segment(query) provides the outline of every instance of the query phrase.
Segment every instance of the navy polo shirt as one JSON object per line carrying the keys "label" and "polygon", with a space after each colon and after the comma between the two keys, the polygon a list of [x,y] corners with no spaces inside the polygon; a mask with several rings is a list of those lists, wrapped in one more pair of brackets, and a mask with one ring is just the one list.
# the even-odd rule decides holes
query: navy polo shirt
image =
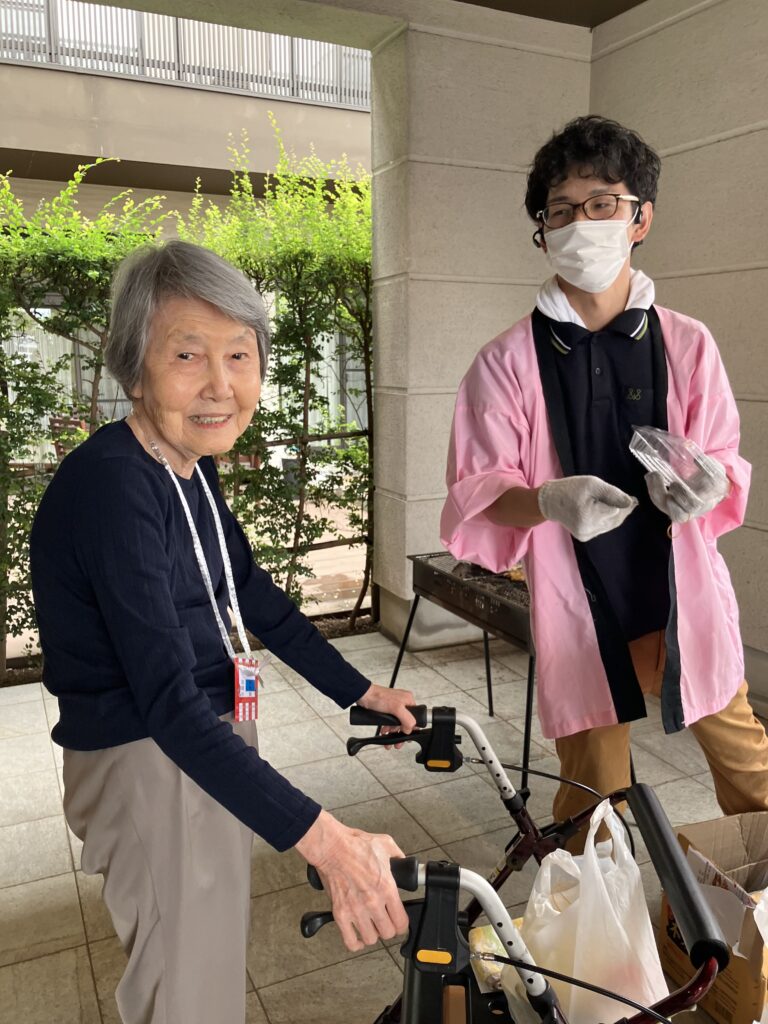
{"label": "navy polo shirt", "polygon": [[651,337],[646,310],[632,309],[624,311],[602,330],[592,332],[578,325],[549,320],[551,342],[559,356],[555,360],[576,474],[595,475],[637,498],[639,505],[618,529],[605,533],[583,545],[601,579],[627,642],[666,626],[670,610],[668,575],[670,541],[667,535],[668,519],[650,502],[644,478],[645,470],[628,449],[634,425],[654,425],[654,381]]}

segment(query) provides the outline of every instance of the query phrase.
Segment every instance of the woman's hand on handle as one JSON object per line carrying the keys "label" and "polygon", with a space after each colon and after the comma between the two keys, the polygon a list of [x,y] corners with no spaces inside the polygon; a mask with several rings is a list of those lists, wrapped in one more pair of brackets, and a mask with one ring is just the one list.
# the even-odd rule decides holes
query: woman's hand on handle
{"label": "woman's hand on handle", "polygon": [[367,833],[344,825],[326,811],[322,812],[295,848],[308,862],[316,867],[332,902],[333,915],[346,947],[351,951],[357,951],[382,939],[389,939],[408,930],[408,919],[390,869],[390,858],[405,856],[391,837]]}
{"label": "woman's hand on handle", "polygon": [[[399,729],[392,726],[381,726],[381,734],[385,735],[398,730],[410,734],[416,726],[416,720],[408,709],[409,705],[413,706],[417,703],[412,693],[405,690],[380,686],[372,683],[369,689],[357,702],[361,706],[375,711],[393,714],[400,720],[401,725]],[[396,748],[400,748],[403,744],[394,744]],[[392,750],[392,746],[388,746],[383,749]]]}

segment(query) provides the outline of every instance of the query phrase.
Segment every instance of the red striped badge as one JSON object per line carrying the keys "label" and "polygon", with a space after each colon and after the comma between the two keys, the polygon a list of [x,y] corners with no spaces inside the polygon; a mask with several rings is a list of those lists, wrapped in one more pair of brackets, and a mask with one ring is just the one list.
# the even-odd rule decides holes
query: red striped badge
{"label": "red striped badge", "polygon": [[236,722],[255,721],[258,716],[259,659],[240,655],[235,657],[234,662],[235,673],[234,688],[234,718]]}

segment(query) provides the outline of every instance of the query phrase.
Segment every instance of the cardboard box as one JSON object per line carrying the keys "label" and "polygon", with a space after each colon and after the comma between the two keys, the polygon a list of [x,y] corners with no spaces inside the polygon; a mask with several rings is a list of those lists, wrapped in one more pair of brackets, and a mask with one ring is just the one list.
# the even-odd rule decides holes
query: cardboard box
{"label": "cardboard box", "polygon": [[[750,1024],[760,1021],[768,999],[768,953],[754,921],[754,899],[749,895],[768,887],[768,811],[731,816],[678,828],[678,837],[708,902],[720,923],[732,951],[731,961],[725,972],[718,976],[711,990],[701,1001],[700,1007],[719,1024]],[[665,894],[662,899],[659,948],[662,967],[677,987],[682,986],[692,976],[693,970]]]}

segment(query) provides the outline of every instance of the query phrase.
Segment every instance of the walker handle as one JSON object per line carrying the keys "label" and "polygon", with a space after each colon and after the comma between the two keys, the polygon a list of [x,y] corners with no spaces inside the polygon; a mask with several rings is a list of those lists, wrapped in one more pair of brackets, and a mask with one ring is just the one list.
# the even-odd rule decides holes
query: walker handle
{"label": "walker handle", "polygon": [[700,887],[654,791],[646,784],[636,783],[627,790],[627,800],[647,847],[656,872],[667,895],[693,966],[699,968],[710,958],[715,958],[722,972],[728,964],[730,954],[721,930],[712,912],[703,899]]}
{"label": "walker handle", "polygon": [[[419,862],[416,856],[396,857],[390,859],[390,867],[393,877],[398,888],[416,892],[419,884],[418,880]],[[318,872],[314,865],[307,865],[307,877],[310,885],[319,891],[324,888]]]}
{"label": "walker handle", "polygon": [[[392,726],[401,727],[401,722],[395,715],[371,710],[354,704],[350,709],[350,725]],[[408,706],[407,710],[415,717],[417,726],[421,728],[426,727],[428,720],[428,710],[426,705]]]}

